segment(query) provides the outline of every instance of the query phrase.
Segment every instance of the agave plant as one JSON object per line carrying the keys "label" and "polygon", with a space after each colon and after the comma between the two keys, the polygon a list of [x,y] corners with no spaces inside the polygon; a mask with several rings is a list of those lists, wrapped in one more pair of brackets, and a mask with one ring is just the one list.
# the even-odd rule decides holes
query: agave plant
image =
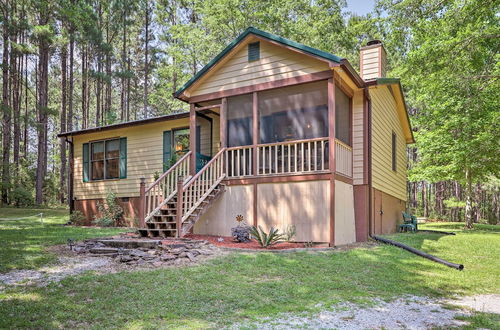
{"label": "agave plant", "polygon": [[271,226],[269,233],[267,233],[263,230],[261,226],[256,227],[252,226],[250,230],[252,237],[256,239],[260,246],[266,248],[279,242],[283,241],[284,236],[277,231],[279,230],[272,227]]}

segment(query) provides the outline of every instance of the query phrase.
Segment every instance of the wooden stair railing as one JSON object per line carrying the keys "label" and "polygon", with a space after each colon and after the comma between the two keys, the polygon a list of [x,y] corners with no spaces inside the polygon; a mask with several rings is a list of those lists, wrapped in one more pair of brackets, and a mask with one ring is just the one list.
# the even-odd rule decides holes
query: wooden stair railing
{"label": "wooden stair railing", "polygon": [[[180,182],[177,187],[177,205],[176,216],[177,236],[181,237],[188,232],[202,213],[195,214],[195,210],[203,208],[202,203],[208,198],[213,200],[215,196],[211,196],[214,191],[221,192],[219,186],[226,175],[224,157],[227,149],[222,148],[203,168],[186,183],[183,186]],[[191,217],[192,221],[186,221]]]}
{"label": "wooden stair railing", "polygon": [[141,193],[141,199],[144,206],[143,222],[148,222],[155,214],[159,212],[162,207],[177,194],[177,183],[180,178],[189,179],[190,158],[191,152],[190,150],[171,167],[159,177],[156,181],[146,188],[143,195]]}

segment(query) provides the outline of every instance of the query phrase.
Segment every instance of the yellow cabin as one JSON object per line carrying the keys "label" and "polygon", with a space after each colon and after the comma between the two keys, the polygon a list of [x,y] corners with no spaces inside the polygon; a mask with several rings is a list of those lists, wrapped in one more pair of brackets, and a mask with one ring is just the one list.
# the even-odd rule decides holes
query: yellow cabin
{"label": "yellow cabin", "polygon": [[97,203],[105,198],[107,191],[114,191],[125,210],[125,217],[130,226],[137,225],[142,236],[161,237],[181,237],[188,233],[229,236],[237,215],[242,215],[248,224],[283,229],[290,224],[296,227],[296,241],[309,241],[340,245],[366,240],[369,235],[394,232],[402,211],[406,209],[406,144],[414,142],[399,79],[385,77],[386,54],[381,42],[373,41],[361,49],[359,75],[347,60],[254,28],[249,28],[173,95],[191,105],[188,112],[59,134],[67,140],[71,148],[71,210],[80,210],[90,222],[97,213]]}

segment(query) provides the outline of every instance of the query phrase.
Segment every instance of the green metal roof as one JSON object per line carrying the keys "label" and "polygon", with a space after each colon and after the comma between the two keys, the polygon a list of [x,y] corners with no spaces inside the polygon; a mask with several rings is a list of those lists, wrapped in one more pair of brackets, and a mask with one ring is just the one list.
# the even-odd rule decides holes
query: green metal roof
{"label": "green metal roof", "polygon": [[197,80],[202,76],[241,41],[250,34],[252,34],[277,42],[287,46],[292,47],[315,56],[317,56],[333,62],[340,63],[342,59],[336,55],[313,48],[267,32],[257,29],[253,27],[249,27],[235,39],[221,52],[206,65],[195,75],[184,84],[179,90],[174,93],[174,97],[178,97],[182,93]]}
{"label": "green metal roof", "polygon": [[390,78],[384,77],[382,78],[376,78],[376,81],[378,85],[396,84],[400,84],[400,79],[398,78]]}

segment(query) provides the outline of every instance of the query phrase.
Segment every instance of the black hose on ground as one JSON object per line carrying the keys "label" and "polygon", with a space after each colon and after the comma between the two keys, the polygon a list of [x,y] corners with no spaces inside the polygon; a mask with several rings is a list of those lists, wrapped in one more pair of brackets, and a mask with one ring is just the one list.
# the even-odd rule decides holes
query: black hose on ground
{"label": "black hose on ground", "polygon": [[421,251],[399,242],[388,239],[373,235],[371,237],[378,241],[382,242],[386,244],[393,245],[399,247],[415,254],[433,261],[461,271],[465,267],[461,264],[457,264],[449,262],[434,256]]}
{"label": "black hose on ground", "polygon": [[437,233],[447,235],[456,235],[456,233],[452,232],[448,232],[432,230],[422,230],[418,229],[418,232],[422,232]]}

